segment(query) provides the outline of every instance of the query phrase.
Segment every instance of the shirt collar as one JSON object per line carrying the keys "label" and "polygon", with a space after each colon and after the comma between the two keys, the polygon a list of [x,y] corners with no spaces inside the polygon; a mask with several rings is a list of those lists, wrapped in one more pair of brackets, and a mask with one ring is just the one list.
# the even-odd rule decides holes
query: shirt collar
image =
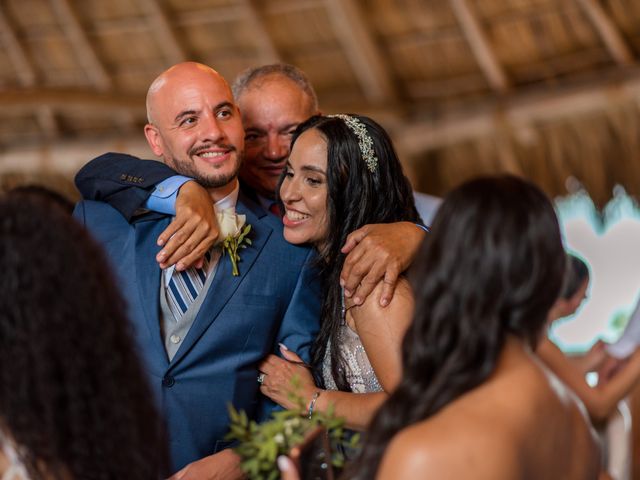
{"label": "shirt collar", "polygon": [[236,180],[236,184],[234,189],[231,193],[215,203],[213,208],[218,212],[227,209],[235,209],[237,203],[239,192],[239,184]]}

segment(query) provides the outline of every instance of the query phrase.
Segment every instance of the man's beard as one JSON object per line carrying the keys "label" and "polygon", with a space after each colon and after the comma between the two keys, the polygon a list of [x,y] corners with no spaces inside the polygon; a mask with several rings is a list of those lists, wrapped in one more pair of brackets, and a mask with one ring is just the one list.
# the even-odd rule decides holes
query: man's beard
{"label": "man's beard", "polygon": [[[180,174],[194,179],[202,186],[207,189],[213,189],[223,187],[227,185],[237,177],[241,164],[242,152],[237,151],[235,148],[233,149],[237,154],[237,162],[236,167],[231,173],[223,175],[209,174],[203,174],[196,169],[195,164],[191,159],[191,155],[196,155],[198,152],[194,150],[189,152],[189,160],[184,160],[173,158],[170,166]],[[203,148],[198,150],[204,150]]]}

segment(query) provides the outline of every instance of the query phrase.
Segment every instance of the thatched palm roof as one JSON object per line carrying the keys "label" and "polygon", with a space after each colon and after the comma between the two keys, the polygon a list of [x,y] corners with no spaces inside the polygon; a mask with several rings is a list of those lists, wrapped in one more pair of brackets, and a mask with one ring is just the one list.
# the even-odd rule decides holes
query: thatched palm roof
{"label": "thatched palm roof", "polygon": [[84,161],[108,148],[143,151],[141,128],[144,122],[144,92],[152,79],[171,64],[188,59],[210,64],[229,79],[248,66],[279,61],[291,62],[305,70],[316,87],[324,112],[349,111],[368,113],[390,129],[419,189],[440,194],[470,175],[483,172],[514,171],[533,178],[553,194],[565,192],[565,179],[571,175],[584,184],[601,205],[617,181],[636,194],[640,193],[639,128],[640,71],[637,67],[640,47],[640,1],[631,0],[1,0],[0,9],[0,171],[24,168],[73,171]]}

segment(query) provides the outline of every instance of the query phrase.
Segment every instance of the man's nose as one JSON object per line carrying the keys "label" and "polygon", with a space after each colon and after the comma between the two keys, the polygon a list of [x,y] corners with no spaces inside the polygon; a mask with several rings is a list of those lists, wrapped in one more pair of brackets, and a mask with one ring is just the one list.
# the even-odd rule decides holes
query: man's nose
{"label": "man's nose", "polygon": [[263,153],[264,157],[271,160],[275,161],[279,161],[287,157],[289,153],[289,139],[282,138],[282,136],[275,134],[269,134],[267,137],[267,142],[264,148]]}
{"label": "man's nose", "polygon": [[200,123],[202,140],[205,141],[210,141],[215,143],[225,136],[224,130],[221,128],[215,115],[208,115],[203,117]]}

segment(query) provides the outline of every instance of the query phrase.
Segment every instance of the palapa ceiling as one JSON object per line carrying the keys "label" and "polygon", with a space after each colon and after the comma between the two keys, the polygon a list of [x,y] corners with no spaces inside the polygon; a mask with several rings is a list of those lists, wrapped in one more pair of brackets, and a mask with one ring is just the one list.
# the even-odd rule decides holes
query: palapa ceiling
{"label": "palapa ceiling", "polygon": [[109,149],[143,152],[144,94],[153,77],[173,63],[192,59],[211,65],[230,79],[247,67],[279,61],[289,62],[305,70],[317,90],[324,112],[349,111],[369,114],[389,128],[418,189],[439,194],[473,174],[501,171],[518,172],[540,183],[551,194],[565,193],[565,181],[570,175],[585,185],[599,205],[608,200],[613,184],[622,183],[631,193],[640,194],[640,67],[640,2],[636,0],[0,0],[0,171],[35,170],[72,172],[88,159]]}

